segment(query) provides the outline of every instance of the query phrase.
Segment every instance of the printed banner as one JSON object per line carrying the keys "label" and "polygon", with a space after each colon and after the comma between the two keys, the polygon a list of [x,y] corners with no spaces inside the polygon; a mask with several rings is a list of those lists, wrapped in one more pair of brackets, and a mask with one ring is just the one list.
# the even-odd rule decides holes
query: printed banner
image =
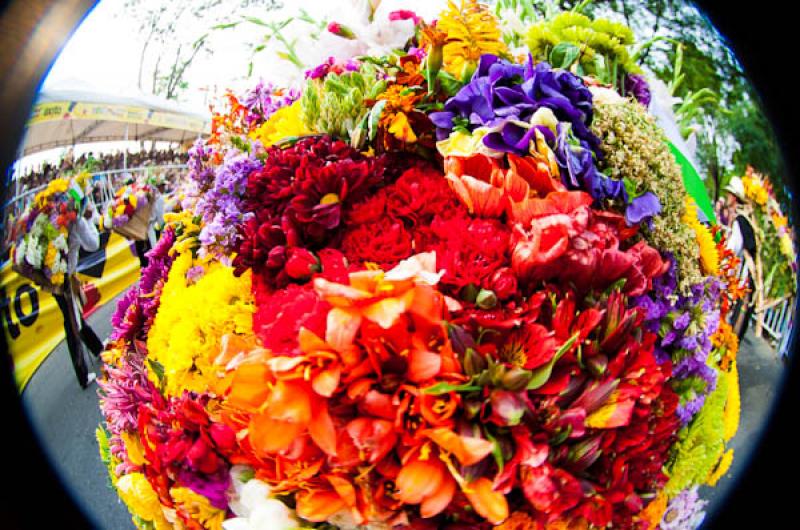
{"label": "printed banner", "polygon": [[[63,317],[54,298],[26,278],[11,270],[9,262],[0,267],[0,316],[14,366],[16,383],[21,392],[40,365],[65,337]],[[136,281],[139,274],[139,262],[131,243],[117,234],[103,233],[101,237],[101,243],[98,251],[81,255],[78,268],[78,276],[84,285],[87,302],[83,312],[87,313],[113,299]]]}
{"label": "printed banner", "polygon": [[204,133],[206,128],[206,122],[201,118],[163,111],[156,111],[144,108],[124,105],[103,104],[63,101],[37,104],[33,109],[27,126],[45,122],[66,119],[98,120],[105,121],[115,121],[127,123],[152,125],[158,127],[187,130],[198,133]]}

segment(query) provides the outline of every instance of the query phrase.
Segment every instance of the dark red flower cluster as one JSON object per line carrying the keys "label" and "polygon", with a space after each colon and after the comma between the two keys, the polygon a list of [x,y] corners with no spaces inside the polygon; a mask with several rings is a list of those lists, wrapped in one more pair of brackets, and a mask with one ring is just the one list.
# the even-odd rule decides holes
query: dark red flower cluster
{"label": "dark red flower cluster", "polygon": [[287,148],[272,147],[267,150],[267,158],[263,168],[249,174],[244,212],[252,216],[243,227],[243,239],[233,264],[238,275],[249,269],[264,275],[273,285],[282,286],[293,280],[307,280],[318,266],[313,252],[325,247],[339,235],[346,209],[377,189],[384,181],[385,166],[382,157],[368,157],[353,149],[343,142],[323,136],[306,138]]}

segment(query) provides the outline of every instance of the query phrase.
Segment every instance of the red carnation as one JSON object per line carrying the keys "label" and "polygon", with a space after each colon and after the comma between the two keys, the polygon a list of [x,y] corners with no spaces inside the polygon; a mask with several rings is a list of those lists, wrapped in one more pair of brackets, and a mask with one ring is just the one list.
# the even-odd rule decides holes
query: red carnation
{"label": "red carnation", "polygon": [[342,251],[349,260],[354,263],[373,262],[378,263],[383,269],[390,269],[400,261],[410,256],[413,250],[411,236],[406,230],[402,222],[392,217],[384,217],[375,224],[365,224],[345,233],[341,246]]}
{"label": "red carnation", "polygon": [[325,336],[326,318],[330,306],[319,298],[311,284],[299,285],[293,284],[269,294],[254,283],[257,309],[253,316],[253,329],[265,347],[279,354],[291,354],[298,350],[297,336],[301,327],[305,327],[319,336]]}

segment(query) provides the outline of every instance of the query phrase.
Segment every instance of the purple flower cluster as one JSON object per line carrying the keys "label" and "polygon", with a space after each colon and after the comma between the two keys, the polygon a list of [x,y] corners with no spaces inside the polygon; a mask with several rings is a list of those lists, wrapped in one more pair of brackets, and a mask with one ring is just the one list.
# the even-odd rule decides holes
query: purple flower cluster
{"label": "purple flower cluster", "polygon": [[133,334],[137,332],[147,333],[158,309],[160,296],[153,296],[158,291],[165,280],[174,259],[169,252],[175,240],[175,235],[172,227],[167,227],[155,247],[147,253],[148,260],[148,266],[142,270],[139,283],[128,291],[119,301],[116,310],[111,319],[114,330],[110,339],[114,341],[124,338],[127,342],[137,339]]}
{"label": "purple flower cluster", "polygon": [[245,117],[245,121],[248,127],[265,121],[275,112],[281,108],[290,105],[300,97],[300,91],[296,89],[282,89],[270,83],[265,84],[262,79],[253,89],[244,94],[241,100],[242,105],[249,111]]}
{"label": "purple flower cluster", "polygon": [[659,526],[661,530],[694,530],[699,528],[705,517],[705,513],[704,509],[708,502],[699,498],[697,486],[680,492],[677,496],[670,500],[661,522]]}
{"label": "purple flower cluster", "polygon": [[636,74],[628,74],[625,79],[624,85],[625,95],[632,95],[639,103],[648,108],[651,100],[651,93],[649,85],[644,76]]}
{"label": "purple flower cluster", "polygon": [[195,211],[202,216],[205,224],[199,236],[200,243],[207,249],[218,251],[220,255],[228,255],[237,247],[240,238],[239,229],[251,214],[246,213],[242,203],[246,190],[248,175],[264,165],[254,155],[233,150],[227,154],[223,163],[218,169],[211,187],[199,200]]}
{"label": "purple flower cluster", "polygon": [[188,159],[187,163],[189,180],[193,183],[194,191],[198,196],[204,191],[210,187],[214,180],[215,173],[213,165],[210,162],[213,152],[213,148],[205,144],[203,139],[198,138],[188,152]]}
{"label": "purple flower cluster", "polygon": [[[568,188],[586,190],[595,200],[613,199],[627,205],[626,219],[630,225],[649,220],[662,211],[658,197],[651,193],[631,199],[622,181],[608,177],[597,170],[596,160],[602,156],[599,138],[589,130],[593,114],[593,95],[581,78],[568,71],[553,69],[546,61],[534,65],[530,54],[525,65],[518,65],[488,54],[482,56],[472,79],[444,104],[444,111],[432,113],[429,118],[437,128],[437,138],[442,141],[456,128],[471,130],[485,126],[490,132],[484,136],[483,143],[492,150],[520,155],[528,154],[531,143],[538,132],[554,150],[563,182]],[[549,125],[536,124],[536,112],[548,108],[559,122],[554,132]]]}
{"label": "purple flower cluster", "polygon": [[677,281],[675,259],[669,255],[670,267],[665,274],[653,281],[653,290],[648,294],[632,299],[631,303],[645,309],[645,327],[659,335],[655,350],[656,359],[660,364],[670,359],[673,364],[673,385],[681,398],[677,413],[684,426],[701,409],[706,397],[716,386],[717,373],[706,362],[713,347],[711,336],[717,331],[719,324],[718,300],[721,294],[721,285],[718,279],[710,278],[692,287],[689,295],[676,295]]}
{"label": "purple flower cluster", "polygon": [[354,72],[360,70],[360,62],[354,59],[350,59],[344,62],[338,61],[333,57],[329,57],[326,61],[317,66],[306,71],[304,73],[306,79],[320,79],[325,77],[331,72],[338,74],[346,72]]}

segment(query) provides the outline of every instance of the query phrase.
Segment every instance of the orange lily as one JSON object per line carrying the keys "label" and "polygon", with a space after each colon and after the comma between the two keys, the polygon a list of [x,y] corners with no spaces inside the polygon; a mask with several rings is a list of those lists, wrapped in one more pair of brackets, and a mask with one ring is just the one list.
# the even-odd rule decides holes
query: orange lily
{"label": "orange lily", "polygon": [[317,488],[302,491],[296,495],[296,509],[299,516],[309,521],[316,522],[323,522],[343,510],[349,510],[356,524],[363,524],[366,520],[358,506],[358,497],[356,489],[350,481],[338,475],[328,474],[323,477],[328,482],[320,484]]}
{"label": "orange lily", "polygon": [[509,509],[506,498],[502,493],[493,490],[493,484],[491,480],[485,477],[481,477],[467,485],[463,490],[468,499],[477,513],[495,525],[502,523],[509,515]]}

